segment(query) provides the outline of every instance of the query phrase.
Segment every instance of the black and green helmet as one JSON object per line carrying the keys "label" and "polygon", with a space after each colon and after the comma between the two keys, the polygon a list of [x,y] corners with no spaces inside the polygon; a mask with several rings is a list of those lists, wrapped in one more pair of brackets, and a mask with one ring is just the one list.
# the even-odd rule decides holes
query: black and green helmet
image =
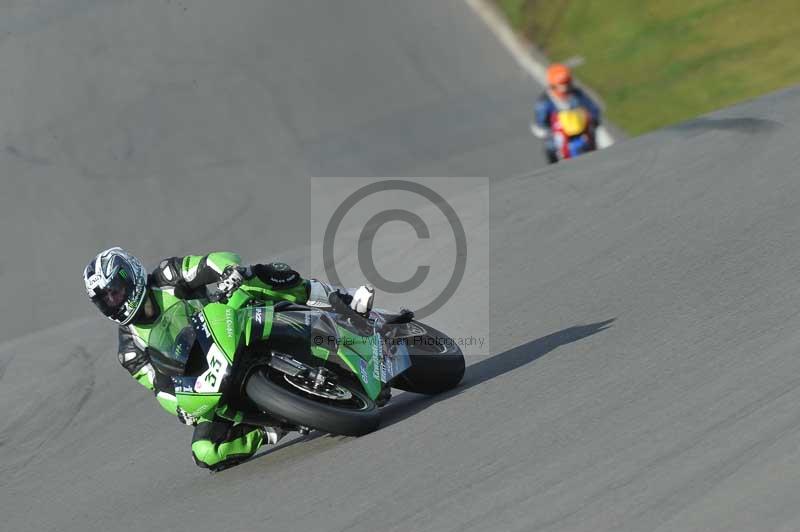
{"label": "black and green helmet", "polygon": [[141,261],[120,247],[114,247],[101,252],[91,261],[87,265],[84,271],[84,282],[89,298],[100,310],[108,318],[123,325],[129,323],[134,317],[144,301],[147,285],[147,273]]}

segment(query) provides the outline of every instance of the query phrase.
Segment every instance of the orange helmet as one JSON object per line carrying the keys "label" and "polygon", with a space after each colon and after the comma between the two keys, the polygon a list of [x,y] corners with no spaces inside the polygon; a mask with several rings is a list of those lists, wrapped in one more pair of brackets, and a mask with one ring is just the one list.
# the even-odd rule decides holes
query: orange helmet
{"label": "orange helmet", "polygon": [[571,86],[572,80],[571,70],[568,66],[558,63],[554,63],[547,68],[547,81],[550,89],[558,96],[563,97],[567,95]]}

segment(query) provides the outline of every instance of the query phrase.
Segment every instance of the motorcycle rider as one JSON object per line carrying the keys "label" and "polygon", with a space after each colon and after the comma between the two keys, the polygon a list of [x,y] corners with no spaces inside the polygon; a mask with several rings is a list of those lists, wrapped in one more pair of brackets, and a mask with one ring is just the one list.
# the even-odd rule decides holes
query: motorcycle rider
{"label": "motorcycle rider", "polygon": [[[169,376],[159,373],[147,354],[149,328],[176,299],[208,301],[213,298],[224,300],[239,288],[252,283],[267,290],[275,302],[285,300],[316,307],[328,307],[330,295],[338,289],[315,279],[304,279],[285,263],[256,264],[244,267],[239,256],[229,252],[213,252],[203,256],[174,257],[165,259],[148,275],[141,260],[119,247],[112,247],[99,253],[85,266],[83,278],[89,298],[106,317],[119,324],[118,360],[137,382],[154,392],[159,403],[182,422],[195,427],[191,447],[196,465],[214,470],[222,469],[251,457],[263,443],[275,444],[286,433],[278,427],[266,427],[237,423],[235,412],[218,411],[207,418],[194,418],[177,405],[174,384]],[[356,312],[367,315],[373,306],[374,290],[368,286],[362,286],[355,290],[338,291],[339,296]]]}
{"label": "motorcycle rider", "polygon": [[[591,127],[595,128],[600,125],[600,110],[593,100],[583,91],[573,85],[571,69],[565,65],[556,63],[549,66],[547,70],[547,80],[548,86],[536,101],[535,108],[535,125],[548,132],[552,132],[552,127],[559,111],[581,107],[587,110],[591,118]],[[549,163],[554,163],[558,161],[556,145],[552,134],[548,134],[545,141],[545,152]]]}

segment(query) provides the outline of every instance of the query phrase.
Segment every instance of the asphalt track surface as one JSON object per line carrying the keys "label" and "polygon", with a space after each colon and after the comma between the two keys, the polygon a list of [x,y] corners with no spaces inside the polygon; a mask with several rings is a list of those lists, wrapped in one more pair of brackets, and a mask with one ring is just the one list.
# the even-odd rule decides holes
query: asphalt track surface
{"label": "asphalt track surface", "polygon": [[[797,530],[800,526],[800,360],[797,355],[800,182],[797,178],[800,90],[792,90],[624,143],[577,161],[522,176],[523,170],[542,166],[539,150],[525,131],[532,88],[463,2],[99,2],[87,0],[16,5],[0,9],[0,128],[3,166],[0,236],[10,253],[0,258],[1,330],[0,363],[0,529],[12,531],[173,530],[623,530]],[[115,329],[84,304],[78,273],[89,256],[105,245],[121,242],[152,262],[165,255],[232,247],[250,259],[293,254],[308,236],[308,218],[296,212],[308,202],[308,175],[442,175],[491,177],[491,354],[471,359],[462,388],[435,400],[404,394],[386,409],[382,429],[359,439],[318,436],[265,450],[246,464],[213,476],[193,466],[189,452],[190,430],[170,419],[125,373],[114,358]],[[438,322],[446,331],[458,330],[464,319],[455,313]]]}

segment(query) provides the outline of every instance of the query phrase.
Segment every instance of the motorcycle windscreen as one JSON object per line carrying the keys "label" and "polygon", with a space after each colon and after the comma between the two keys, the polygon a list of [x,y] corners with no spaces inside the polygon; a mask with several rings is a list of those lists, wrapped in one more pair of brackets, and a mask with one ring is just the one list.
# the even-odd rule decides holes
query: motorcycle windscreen
{"label": "motorcycle windscreen", "polygon": [[570,137],[579,135],[585,132],[588,126],[589,120],[588,112],[582,108],[576,108],[572,109],[559,111],[557,117],[558,123],[564,134]]}
{"label": "motorcycle windscreen", "polygon": [[332,319],[339,327],[353,334],[347,336],[344,343],[352,349],[357,350],[362,359],[359,363],[359,371],[365,383],[369,380],[369,376],[385,384],[412,365],[405,338],[385,339],[377,330],[383,322],[383,318],[378,312],[372,312],[371,317],[372,321],[362,323],[358,326],[354,327],[352,316],[345,316],[340,314],[328,313],[328,320]]}

